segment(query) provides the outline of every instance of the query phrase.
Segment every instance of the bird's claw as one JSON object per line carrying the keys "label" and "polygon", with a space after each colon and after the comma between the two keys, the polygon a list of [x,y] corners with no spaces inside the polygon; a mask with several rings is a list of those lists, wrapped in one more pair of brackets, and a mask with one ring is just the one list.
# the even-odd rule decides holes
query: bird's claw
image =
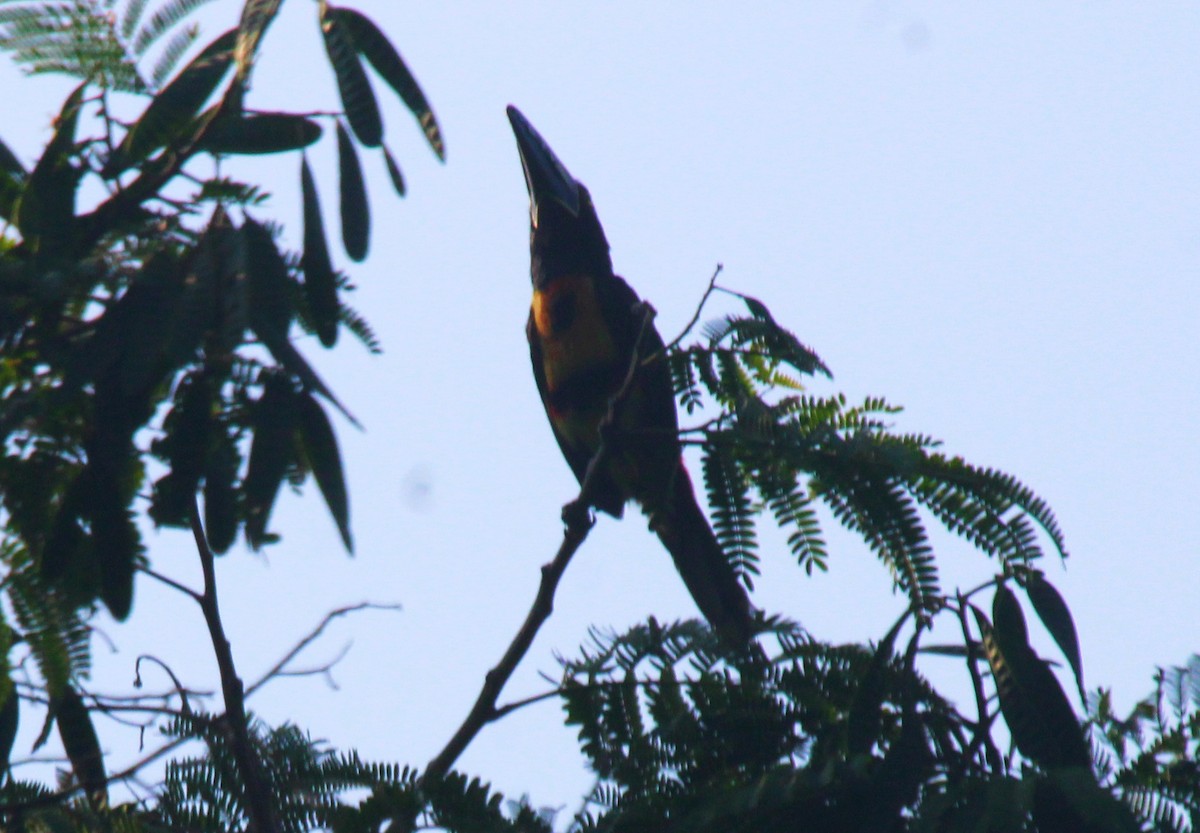
{"label": "bird's claw", "polygon": [[582,530],[589,529],[594,523],[594,518],[588,505],[580,500],[573,500],[562,507],[562,520],[568,530]]}

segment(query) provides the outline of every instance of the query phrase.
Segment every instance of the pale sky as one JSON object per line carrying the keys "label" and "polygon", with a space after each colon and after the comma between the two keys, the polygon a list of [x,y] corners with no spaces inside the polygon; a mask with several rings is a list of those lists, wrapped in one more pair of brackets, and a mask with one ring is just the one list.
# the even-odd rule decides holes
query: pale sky
{"label": "pale sky", "polygon": [[[348,473],[357,557],[347,560],[315,487],[280,501],[272,525],[285,539],[261,558],[237,550],[219,563],[227,628],[244,676],[252,681],[332,607],[357,601],[400,602],[402,613],[370,613],[341,624],[310,655],[314,665],[354,640],[330,690],[318,679],[280,680],[251,702],[272,724],[290,720],[363,757],[423,765],[451,735],[521,620],[560,537],[559,509],[578,489],[551,436],[531,377],[523,328],[529,297],[526,192],[504,105],[516,103],[593,195],[620,273],[659,310],[659,327],[670,338],[689,318],[716,263],[724,264],[723,284],[758,297],[824,359],[836,376],[811,391],[881,395],[907,408],[897,426],[943,438],[946,451],[1019,476],[1055,508],[1072,555],[1066,568],[1047,560],[1047,576],[1064,592],[1080,631],[1088,687],[1113,686],[1123,708],[1150,691],[1155,665],[1179,664],[1198,649],[1200,367],[1200,9],[1194,3],[1016,2],[999,7],[957,3],[361,3],[358,7],[382,25],[420,80],[444,129],[449,161],[439,166],[406,111],[378,84],[390,146],[408,177],[409,198],[396,200],[376,154],[364,154],[375,224],[370,259],[349,269],[359,289],[350,300],[375,326],[387,352],[374,359],[347,339],[329,356],[311,339],[300,345],[367,430],[336,423]],[[661,619],[696,615],[667,555],[636,512],[620,523],[603,518],[565,576],[553,615],[501,702],[544,691],[557,654],[573,655],[591,624],[624,627],[652,613]],[[809,578],[796,568],[779,534],[764,534],[757,606],[798,619],[821,640],[878,639],[904,607],[877,558],[829,522],[830,573]],[[592,780],[554,702],[525,709],[484,730],[459,765],[511,794],[572,811]],[[96,643],[96,688],[128,686],[137,653],[151,650],[194,686],[216,685],[200,613],[143,579],[130,623],[105,628],[119,655]],[[333,109],[337,101],[309,3],[289,3],[268,37],[250,104],[266,109]],[[5,114],[0,134],[28,163],[42,145],[68,82],[24,79],[4,63]],[[298,158],[243,165],[276,193],[266,211],[299,240]],[[939,537],[944,587],[974,586],[997,566],[962,542]],[[199,583],[188,536],[169,530],[147,539],[156,569]],[[336,227],[335,152],[330,131],[312,155],[331,233]],[[932,658],[925,670],[964,695],[962,666]],[[101,723],[102,743],[135,756],[133,732]],[[221,0],[205,20],[210,38],[235,19],[237,4]]]}

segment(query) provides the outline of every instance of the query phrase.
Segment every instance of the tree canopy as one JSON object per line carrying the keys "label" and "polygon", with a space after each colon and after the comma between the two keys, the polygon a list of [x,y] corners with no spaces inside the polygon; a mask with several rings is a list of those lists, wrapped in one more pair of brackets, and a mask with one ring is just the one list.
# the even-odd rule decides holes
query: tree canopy
{"label": "tree canopy", "polygon": [[[598,781],[578,817],[564,821],[524,801],[506,804],[480,774],[457,772],[455,761],[479,731],[521,705],[499,706],[499,694],[550,611],[556,583],[588,536],[590,519],[571,515],[526,621],[499,665],[485,673],[477,703],[431,762],[375,762],[312,740],[301,726],[267,726],[246,709],[244,683],[219,616],[218,554],[287,544],[270,524],[280,487],[313,479],[349,553],[353,550],[351,512],[333,419],[355,420],[300,347],[335,348],[343,330],[375,352],[380,346],[365,316],[346,302],[352,278],[335,267],[307,148],[332,131],[337,150],[341,246],[352,262],[369,256],[372,213],[359,153],[382,153],[393,191],[404,197],[406,183],[385,139],[376,93],[393,94],[414,117],[432,152],[444,161],[446,145],[430,104],[390,39],[361,11],[320,2],[316,18],[339,97],[336,112],[255,110],[249,81],[282,0],[246,0],[238,26],[204,43],[192,18],[204,0],[0,1],[0,47],[30,73],[62,73],[79,82],[60,107],[53,136],[30,168],[0,142],[0,396],[3,638],[8,663],[0,680],[0,753],[10,762],[18,719],[42,719],[39,747],[56,731],[69,762],[58,785],[23,779],[6,765],[0,812],[9,830],[518,830],[752,830],[1073,831],[1194,830],[1200,817],[1200,657],[1157,674],[1154,692],[1125,717],[1115,713],[1107,689],[1085,690],[1080,642],[1067,602],[1047,578],[1042,563],[1067,556],[1065,537],[1049,505],[1016,477],[948,454],[931,435],[898,432],[888,399],[812,395],[805,382],[829,369],[760,301],[710,280],[691,325],[661,353],[634,357],[630,375],[647,362],[668,362],[681,410],[707,419],[682,437],[702,450],[704,490],[721,547],[747,588],[758,577],[760,523],[781,526],[797,568],[824,570],[830,553],[822,516],[863,538],[908,603],[892,629],[860,644],[830,644],[778,611],[761,616],[756,645],[732,651],[700,623],[648,621],[625,633],[591,632],[553,690]],[[192,531],[204,588],[176,587],[203,613],[221,675],[222,709],[208,712],[180,679],[170,691],[123,699],[90,688],[94,620],[102,608],[120,621],[134,614],[138,582],[171,580],[157,572],[139,521]],[[229,178],[220,160],[254,153],[298,155],[303,211],[302,250],[281,248],[278,222],[263,212],[261,184]],[[93,725],[98,713],[149,713],[164,743],[132,768],[113,772]],[[945,588],[930,531],[937,525],[994,562],[995,578],[969,589]],[[922,673],[917,660],[928,653],[957,658],[975,696],[966,709],[950,702]],[[161,755],[170,760],[151,797],[129,799],[116,788]],[[1045,658],[1031,645],[1027,616],[1036,617],[1059,649]],[[734,297],[741,310],[699,325],[714,294]],[[934,621],[953,622],[962,641],[930,644]]]}

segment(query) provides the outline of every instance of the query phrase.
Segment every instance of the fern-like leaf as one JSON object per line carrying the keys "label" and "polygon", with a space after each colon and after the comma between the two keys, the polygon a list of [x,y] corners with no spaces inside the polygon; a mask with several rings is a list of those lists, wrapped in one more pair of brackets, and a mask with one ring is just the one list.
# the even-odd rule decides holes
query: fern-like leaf
{"label": "fern-like leaf", "polygon": [[710,442],[705,448],[703,468],[705,486],[713,512],[713,528],[718,540],[737,572],[748,581],[750,575],[757,573],[757,541],[749,492],[749,486],[734,460],[726,453],[722,445]]}
{"label": "fern-like leaf", "polygon": [[138,28],[130,46],[132,53],[139,58],[143,57],[154,44],[169,33],[201,7],[212,0],[169,0],[163,5],[158,7],[146,22]]}
{"label": "fern-like leaf", "polygon": [[147,7],[149,0],[129,0],[122,11],[119,18],[119,33],[121,38],[127,42],[133,38],[139,22]]}
{"label": "fern-like leaf", "polygon": [[798,489],[794,488],[779,494],[768,501],[768,505],[780,526],[793,528],[787,541],[793,555],[810,576],[815,568],[824,572],[827,568],[828,552],[815,509],[810,498]]}
{"label": "fern-like leaf", "polygon": [[72,0],[72,2],[32,2],[6,3],[0,6],[0,49],[11,52],[15,60],[29,74],[64,74],[117,90],[136,92],[144,87],[133,61],[128,55],[118,35],[116,18],[94,0]]}
{"label": "fern-like leaf", "polygon": [[366,320],[358,311],[343,303],[340,305],[339,318],[342,325],[356,338],[364,345],[371,354],[378,355],[382,353],[382,344],[374,330]]}
{"label": "fern-like leaf", "polygon": [[175,71],[184,55],[197,41],[199,34],[199,27],[195,25],[189,25],[174,33],[161,51],[150,72],[150,79],[155,88],[161,88]]}

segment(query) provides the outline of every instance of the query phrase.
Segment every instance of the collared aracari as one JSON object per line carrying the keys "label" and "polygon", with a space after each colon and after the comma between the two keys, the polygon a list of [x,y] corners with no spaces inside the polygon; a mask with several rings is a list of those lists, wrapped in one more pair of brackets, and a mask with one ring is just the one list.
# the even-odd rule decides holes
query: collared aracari
{"label": "collared aracari", "polygon": [[[552,428],[565,459],[581,484],[601,441],[601,425],[615,396],[621,394],[613,436],[616,448],[606,448],[605,466],[593,475],[592,506],[619,519],[628,500],[637,501],[670,554],[698,608],[721,637],[732,645],[744,646],[753,635],[751,605],[698,503],[682,458],[672,383],[661,339],[633,288],[613,272],[608,243],[586,186],[574,179],[533,126],[514,106],[506,108],[516,139],[530,200],[532,304],[526,330],[536,384]],[[640,364],[629,377],[635,350]]]}

